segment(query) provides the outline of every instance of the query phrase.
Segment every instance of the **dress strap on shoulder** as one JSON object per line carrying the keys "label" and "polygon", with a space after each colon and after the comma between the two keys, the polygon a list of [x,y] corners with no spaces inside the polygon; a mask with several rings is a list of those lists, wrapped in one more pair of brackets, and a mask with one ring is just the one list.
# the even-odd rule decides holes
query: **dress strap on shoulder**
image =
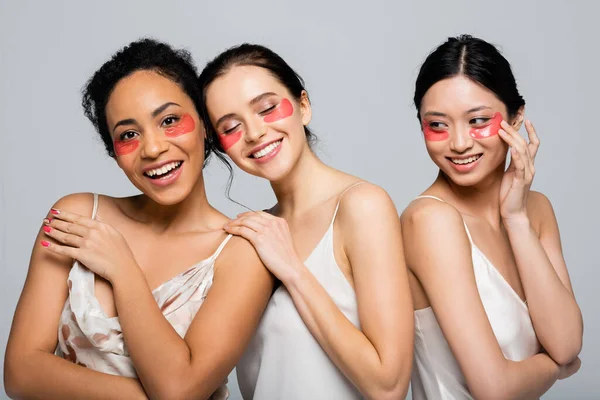
{"label": "dress strap on shoulder", "polygon": [[339,207],[339,206],[344,195],[351,189],[361,184],[366,183],[365,181],[360,181],[351,185],[345,189],[343,191],[339,196],[339,198],[333,215],[331,223],[334,221],[338,211]]}
{"label": "dress strap on shoulder", "polygon": [[446,203],[445,201],[435,196],[429,195],[422,195],[417,197],[416,198],[416,199],[427,198],[429,198],[437,200],[441,202]]}
{"label": "dress strap on shoulder", "polygon": [[231,238],[233,236],[232,234],[228,234],[228,235],[221,243],[215,252],[212,256],[213,259],[216,259],[219,255],[225,246]]}
{"label": "dress strap on shoulder", "polygon": [[[463,220],[463,224],[467,235],[470,242],[473,244],[472,236],[471,235],[467,225],[462,216],[459,211],[460,216],[461,215],[461,219]],[[416,199],[425,198],[429,198],[437,200],[443,203],[449,204],[448,203],[441,199],[435,196],[429,195],[422,195],[417,197],[416,198]]]}
{"label": "dress strap on shoulder", "polygon": [[99,201],[98,200],[99,197],[97,193],[93,193],[93,202],[92,219],[95,219],[97,214],[98,206]]}

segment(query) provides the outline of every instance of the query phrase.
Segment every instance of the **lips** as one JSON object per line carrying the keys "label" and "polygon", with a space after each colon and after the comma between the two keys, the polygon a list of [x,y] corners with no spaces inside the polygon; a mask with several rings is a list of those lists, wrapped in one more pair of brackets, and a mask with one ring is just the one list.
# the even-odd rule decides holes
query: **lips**
{"label": "lips", "polygon": [[446,157],[451,167],[457,171],[463,173],[468,172],[474,169],[478,164],[483,157],[483,154],[477,154],[473,155],[457,157]]}
{"label": "lips", "polygon": [[172,171],[178,169],[182,165],[183,161],[173,161],[151,169],[144,171],[145,176],[151,179],[159,179],[163,177]]}

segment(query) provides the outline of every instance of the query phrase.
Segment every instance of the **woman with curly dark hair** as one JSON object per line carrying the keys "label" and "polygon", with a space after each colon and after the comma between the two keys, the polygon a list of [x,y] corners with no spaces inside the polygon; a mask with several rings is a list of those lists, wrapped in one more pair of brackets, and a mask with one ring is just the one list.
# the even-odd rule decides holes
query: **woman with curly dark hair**
{"label": "woman with curly dark hair", "polygon": [[85,87],[83,101],[85,113],[99,133],[109,153],[141,194],[123,198],[92,194],[71,194],[56,202],[42,225],[32,253],[28,276],[15,314],[5,359],[5,383],[7,394],[17,398],[205,398],[222,399],[227,397],[226,379],[255,330],[273,288],[273,279],[250,244],[244,238],[228,236],[221,227],[229,220],[207,202],[202,170],[213,150],[199,115],[201,97],[197,84],[197,71],[188,53],[150,39],[133,42],[118,52],[95,73]]}

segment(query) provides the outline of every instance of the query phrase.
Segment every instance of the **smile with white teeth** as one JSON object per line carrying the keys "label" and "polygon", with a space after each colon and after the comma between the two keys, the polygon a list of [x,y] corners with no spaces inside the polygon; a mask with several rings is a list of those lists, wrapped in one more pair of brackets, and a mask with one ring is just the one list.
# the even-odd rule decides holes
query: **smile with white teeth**
{"label": "smile with white teeth", "polygon": [[464,159],[450,158],[451,161],[456,164],[462,165],[471,163],[478,160],[481,156],[481,154]]}
{"label": "smile with white teeth", "polygon": [[279,141],[272,143],[266,147],[256,152],[251,154],[252,157],[256,159],[262,158],[270,153],[280,145],[282,140],[279,140]]}
{"label": "smile with white teeth", "polygon": [[175,161],[173,162],[162,166],[162,167],[154,169],[144,172],[144,176],[145,175],[153,179],[157,179],[162,177],[167,174],[171,171],[180,167],[182,163],[182,161]]}

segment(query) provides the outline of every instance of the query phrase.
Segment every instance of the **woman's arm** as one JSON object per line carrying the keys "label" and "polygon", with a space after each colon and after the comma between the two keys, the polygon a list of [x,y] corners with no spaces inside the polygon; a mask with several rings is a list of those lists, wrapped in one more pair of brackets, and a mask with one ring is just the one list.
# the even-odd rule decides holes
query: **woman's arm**
{"label": "woman's arm", "polygon": [[[541,344],[552,358],[561,365],[565,365],[575,360],[581,349],[582,343],[583,322],[580,310],[574,298],[566,266],[562,253],[560,238],[555,216],[549,201],[542,194],[530,191],[531,184],[535,173],[534,163],[540,142],[531,121],[526,121],[525,126],[528,134],[529,142],[524,139],[514,127],[502,120],[499,136],[511,147],[511,161],[503,177],[500,192],[500,213],[509,238],[528,303],[530,314],[537,334]],[[536,221],[540,231],[535,231],[531,224]]]}
{"label": "woman's arm", "polygon": [[[73,260],[63,256],[59,256],[46,251],[38,244],[42,240],[49,240],[40,229],[33,249],[28,274],[15,314],[5,356],[4,377],[5,390],[9,397],[21,399],[48,398],[84,398],[89,399],[146,398],[143,388],[138,380],[101,373],[78,365],[54,355],[57,344],[59,319],[68,294],[67,279]],[[88,194],[72,194],[58,201],[55,206],[76,210],[82,214],[90,214],[92,209],[92,196]]]}
{"label": "woman's arm", "polygon": [[[569,276],[562,252],[560,236],[556,219],[550,202],[542,193],[530,192],[528,203],[528,214],[534,216],[531,220],[528,215],[504,221],[525,293],[529,310],[536,333],[541,344],[551,357],[559,364],[565,365],[573,361],[578,355],[582,346],[583,324],[581,312],[574,297]],[[533,220],[539,221],[539,235],[531,224]]]}
{"label": "woman's arm", "polygon": [[398,399],[406,396],[412,362],[414,320],[412,313],[412,302],[402,248],[402,238],[399,221],[394,204],[383,189],[369,184],[362,184],[346,193],[341,202],[336,220],[337,228],[336,241],[340,239],[352,268],[361,330],[354,326],[338,308],[326,291],[297,257],[286,220],[263,213],[245,213],[226,227],[229,232],[246,236],[255,246],[264,263],[286,286],[304,323],[327,354],[340,370],[367,399]]}
{"label": "woman's arm", "polygon": [[539,354],[520,362],[513,362],[505,358],[497,342],[480,299],[474,276],[470,245],[460,214],[451,206],[437,201],[424,199],[412,204],[402,215],[403,234],[408,264],[424,289],[446,339],[465,377],[470,391],[476,399],[523,399],[538,398],[549,389],[561,373],[561,368],[547,355]]}
{"label": "woman's arm", "polygon": [[255,330],[272,292],[274,278],[264,267],[252,246],[245,239],[233,237],[217,259],[214,282],[183,340],[160,311],[142,272],[137,266],[122,269],[122,274],[109,278],[112,284],[118,313],[125,340],[139,377],[150,398],[208,398],[223,382],[237,362]]}
{"label": "woman's arm", "polygon": [[301,317],[310,331],[336,365],[353,383],[365,397],[372,399],[394,399],[405,398],[408,387],[412,363],[414,326],[412,302],[403,252],[401,229],[395,206],[385,191],[377,186],[363,184],[347,192],[340,203],[337,219],[340,236],[353,273],[361,329],[357,329],[342,313],[313,275],[303,265],[298,274],[283,282],[290,293]]}

